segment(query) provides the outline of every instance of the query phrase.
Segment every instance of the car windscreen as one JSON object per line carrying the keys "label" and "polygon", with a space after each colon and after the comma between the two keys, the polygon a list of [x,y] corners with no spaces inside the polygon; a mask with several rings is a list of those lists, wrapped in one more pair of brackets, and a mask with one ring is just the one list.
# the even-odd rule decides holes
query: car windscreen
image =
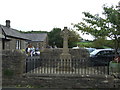
{"label": "car windscreen", "polygon": [[94,55],[98,53],[99,51],[100,50],[95,50],[89,54]]}

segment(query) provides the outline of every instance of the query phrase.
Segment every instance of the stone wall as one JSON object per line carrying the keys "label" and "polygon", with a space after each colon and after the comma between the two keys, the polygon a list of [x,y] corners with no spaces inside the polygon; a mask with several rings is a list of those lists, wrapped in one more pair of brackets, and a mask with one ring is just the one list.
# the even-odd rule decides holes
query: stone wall
{"label": "stone wall", "polygon": [[0,50],[2,50],[2,39],[0,37]]}
{"label": "stone wall", "polygon": [[26,41],[25,40],[21,40],[21,49],[25,49],[27,46]]}
{"label": "stone wall", "polygon": [[40,49],[46,48],[48,45],[48,36],[45,36],[47,37],[43,40],[45,41],[30,41],[30,42],[36,49],[38,47]]}
{"label": "stone wall", "polygon": [[2,52],[2,39],[0,37],[0,90],[2,86],[2,55],[1,57],[2,53],[1,50]]}
{"label": "stone wall", "polygon": [[[43,58],[48,59],[46,58],[51,59],[60,59],[60,55],[62,52],[62,48],[55,48],[51,49],[48,48],[44,49],[43,53],[42,51],[40,57],[41,58]],[[88,51],[82,48],[80,49],[69,49],[70,53],[72,57],[72,59],[87,59],[89,55]]]}
{"label": "stone wall", "polygon": [[25,61],[26,55],[20,51],[18,50],[3,50],[2,53],[2,74],[3,80],[8,78],[11,77],[9,78],[21,77],[23,74],[25,70],[24,71],[25,67],[24,69],[25,65]]}
{"label": "stone wall", "polygon": [[21,49],[25,49],[26,48],[25,41],[25,40],[18,39],[14,38],[10,38],[10,41],[5,41],[5,50],[11,50],[16,49],[16,44],[17,40],[20,40],[20,47]]}
{"label": "stone wall", "polygon": [[32,47],[33,45],[36,49],[37,47],[41,49],[43,45],[43,44],[42,40],[41,42],[39,41],[35,41],[34,42],[30,42],[32,45]]}

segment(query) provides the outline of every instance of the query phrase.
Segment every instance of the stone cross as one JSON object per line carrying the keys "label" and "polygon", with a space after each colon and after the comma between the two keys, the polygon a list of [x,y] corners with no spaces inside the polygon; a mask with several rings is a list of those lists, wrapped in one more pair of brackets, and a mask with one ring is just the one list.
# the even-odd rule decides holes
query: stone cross
{"label": "stone cross", "polygon": [[61,34],[63,37],[63,50],[61,55],[60,56],[61,61],[59,65],[58,63],[58,67],[57,70],[62,71],[73,71],[74,69],[72,67],[71,58],[71,54],[69,52],[68,43],[68,39],[70,35],[70,31],[66,28],[68,27],[64,27],[63,32],[62,30]]}
{"label": "stone cross", "polygon": [[61,34],[63,37],[63,53],[66,54],[64,53],[69,53],[68,44],[68,40],[70,33],[69,35],[69,31],[66,26],[65,28],[64,26],[63,32],[62,30]]}
{"label": "stone cross", "polygon": [[68,27],[64,27],[63,32],[62,30],[61,34],[63,37],[63,51],[60,57],[62,58],[60,59],[71,59],[71,55],[69,53],[68,43],[68,39],[70,35],[70,33],[68,29],[66,28]]}
{"label": "stone cross", "polygon": [[61,34],[63,37],[63,50],[61,55],[60,53],[60,57],[61,61],[58,65],[57,71],[58,70],[59,71],[72,71],[73,73],[74,69],[75,68],[72,68],[71,58],[71,54],[69,52],[68,43],[68,39],[70,35],[70,31],[66,28],[68,27],[64,27],[63,32],[62,30]]}

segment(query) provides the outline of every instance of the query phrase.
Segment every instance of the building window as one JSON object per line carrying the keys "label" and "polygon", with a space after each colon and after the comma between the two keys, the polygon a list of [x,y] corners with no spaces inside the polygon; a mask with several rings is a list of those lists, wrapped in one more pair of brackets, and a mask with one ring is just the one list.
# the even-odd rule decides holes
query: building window
{"label": "building window", "polygon": [[21,44],[20,40],[17,40],[16,43],[16,49],[21,49]]}

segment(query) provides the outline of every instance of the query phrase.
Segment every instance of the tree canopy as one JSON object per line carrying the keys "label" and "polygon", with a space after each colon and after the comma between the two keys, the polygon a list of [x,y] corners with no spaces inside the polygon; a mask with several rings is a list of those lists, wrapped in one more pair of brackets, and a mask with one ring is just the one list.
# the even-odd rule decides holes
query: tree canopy
{"label": "tree canopy", "polygon": [[49,43],[49,45],[54,47],[56,45],[58,47],[62,47],[62,42],[63,42],[62,38],[60,34],[61,30],[60,28],[53,28],[53,30],[48,33]]}
{"label": "tree canopy", "polygon": [[[63,39],[61,35],[61,31],[63,31],[59,28],[53,28],[53,30],[48,33],[49,41],[49,45],[54,47],[55,45],[60,48],[64,47],[63,46]],[[76,45],[77,43],[76,42],[80,41],[80,37],[78,33],[76,31],[72,30],[70,30],[71,36],[70,34],[71,38],[70,36],[68,41],[69,47],[77,46]]]}
{"label": "tree canopy", "polygon": [[74,27],[77,27],[77,30],[81,30],[82,32],[83,33],[90,34],[94,36],[96,40],[97,39],[101,37],[108,37],[112,39],[113,40],[114,40],[115,45],[115,49],[117,50],[119,46],[120,28],[120,8],[119,10],[117,6],[113,6],[109,7],[105,5],[103,5],[103,11],[102,15],[105,17],[100,17],[99,14],[92,15],[90,12],[83,12],[83,13],[85,16],[85,18],[83,18],[83,22],[81,22],[77,24],[74,25]]}
{"label": "tree canopy", "polygon": [[70,48],[77,46],[77,42],[80,42],[81,38],[82,39],[79,34],[75,31],[74,30],[70,30],[71,35],[70,36],[68,40],[68,43]]}

